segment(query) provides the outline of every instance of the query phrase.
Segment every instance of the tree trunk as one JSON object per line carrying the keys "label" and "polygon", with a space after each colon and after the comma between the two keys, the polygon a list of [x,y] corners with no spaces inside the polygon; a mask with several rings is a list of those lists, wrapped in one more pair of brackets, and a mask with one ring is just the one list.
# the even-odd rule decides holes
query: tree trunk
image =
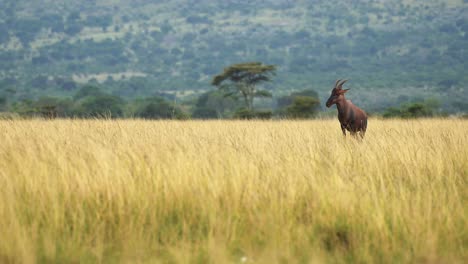
{"label": "tree trunk", "polygon": [[248,94],[247,93],[243,93],[244,98],[246,106],[249,111],[251,110],[250,99]]}
{"label": "tree trunk", "polygon": [[252,85],[248,85],[247,89],[248,91],[248,101],[249,99],[248,107],[249,111],[252,111],[253,109],[253,103],[255,91],[255,87]]}
{"label": "tree trunk", "polygon": [[254,96],[251,94],[249,94],[249,96],[248,100],[249,102],[248,104],[248,108],[251,112],[253,109],[253,102]]}
{"label": "tree trunk", "polygon": [[242,83],[240,87],[242,95],[243,95],[247,109],[250,111],[252,111],[253,107],[253,100],[254,92],[253,94],[254,88],[252,86],[245,83]]}

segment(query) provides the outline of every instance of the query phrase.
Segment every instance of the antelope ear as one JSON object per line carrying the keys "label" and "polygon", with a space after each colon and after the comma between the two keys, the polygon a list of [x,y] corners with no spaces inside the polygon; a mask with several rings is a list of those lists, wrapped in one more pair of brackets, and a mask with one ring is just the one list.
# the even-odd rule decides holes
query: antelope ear
{"label": "antelope ear", "polygon": [[350,88],[348,89],[344,89],[340,90],[340,94],[345,94],[348,90],[349,92]]}

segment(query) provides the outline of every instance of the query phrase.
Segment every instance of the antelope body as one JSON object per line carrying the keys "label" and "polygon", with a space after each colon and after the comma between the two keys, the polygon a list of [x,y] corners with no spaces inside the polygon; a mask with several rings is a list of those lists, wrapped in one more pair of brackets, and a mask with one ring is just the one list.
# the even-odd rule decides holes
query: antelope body
{"label": "antelope body", "polygon": [[348,80],[341,81],[342,80],[338,80],[335,84],[330,96],[326,103],[326,106],[329,107],[336,103],[338,112],[338,117],[341,127],[343,135],[346,136],[346,130],[348,130],[352,136],[356,136],[358,132],[362,139],[365,134],[367,127],[367,114],[361,109],[355,105],[349,100],[346,100],[344,94],[350,89],[342,89],[343,84]]}

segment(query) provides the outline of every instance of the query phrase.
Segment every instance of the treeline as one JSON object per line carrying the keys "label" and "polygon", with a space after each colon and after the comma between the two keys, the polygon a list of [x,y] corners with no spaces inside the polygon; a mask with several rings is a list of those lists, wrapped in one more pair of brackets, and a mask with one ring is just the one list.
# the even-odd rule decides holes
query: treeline
{"label": "treeline", "polygon": [[23,117],[67,118],[71,117],[86,118],[120,118],[125,117],[158,118],[186,118],[185,112],[180,108],[161,97],[152,97],[128,101],[119,96],[114,95],[104,92],[104,90],[96,86],[86,85],[79,89],[72,98],[64,97],[42,97],[36,100],[27,99],[9,104],[3,105],[3,111],[13,113]]}
{"label": "treeline", "polygon": [[[39,97],[39,99],[26,99],[9,101],[5,93],[0,98],[0,112],[9,113],[23,117],[65,118],[69,117],[86,118],[134,118],[157,119],[181,119],[196,118],[201,119],[226,118],[249,119],[263,119],[280,118],[297,119],[314,118],[321,109],[319,96],[316,91],[309,89],[273,98],[272,92],[260,85],[272,81],[276,74],[277,66],[264,64],[260,62],[247,62],[231,65],[212,78],[211,84],[217,88],[204,93],[197,97],[186,97],[181,101],[177,101],[177,96],[167,93],[158,93],[149,97],[139,97],[132,99],[126,99],[111,91],[110,87],[100,88],[94,85],[86,85],[78,89],[72,97]],[[385,110],[382,117],[402,117],[406,118],[427,117],[441,115],[439,102],[433,98],[422,102],[404,103],[400,108],[392,107]],[[52,81],[45,77],[41,82],[45,89]],[[13,116],[10,114],[3,114],[3,117]],[[11,93],[14,94],[14,88]]]}
{"label": "treeline", "polygon": [[[444,112],[440,110],[440,104],[438,100],[434,99],[425,99],[427,100],[408,103],[404,103],[397,107],[390,107],[386,109],[382,115],[385,118],[411,118],[430,117],[434,117],[438,116],[441,117],[448,116],[448,113]],[[468,117],[468,115],[464,115],[464,117]]]}
{"label": "treeline", "polygon": [[248,110],[238,98],[228,97],[220,90],[209,91],[194,99],[182,101],[172,100],[171,96],[157,96],[127,100],[121,97],[107,93],[103,89],[96,86],[87,85],[80,88],[72,98],[50,97],[42,97],[36,100],[27,99],[9,104],[3,97],[0,101],[0,114],[3,118],[8,117],[32,117],[55,118],[133,118],[156,119],[207,119],[238,118],[242,119],[259,118],[267,119],[275,117],[290,118],[310,118],[316,116],[320,109],[320,104],[317,93],[311,89],[270,100],[274,105],[273,109],[261,110]]}
{"label": "treeline", "polygon": [[[318,95],[314,90],[306,90],[267,100],[268,104],[261,101],[257,102],[258,110],[247,109],[241,100],[231,97],[226,97],[223,91],[219,90],[209,91],[196,98],[190,100],[180,101],[175,100],[169,96],[157,96],[127,100],[121,97],[107,93],[103,89],[96,86],[87,85],[80,88],[73,97],[42,97],[36,100],[23,100],[9,104],[4,98],[0,98],[0,119],[11,118],[32,118],[36,117],[49,119],[58,118],[104,118],[108,119],[121,118],[166,119],[176,119],[180,120],[191,119],[271,119],[275,118],[294,119],[300,119],[315,118],[323,113]],[[446,116],[446,114],[440,111],[440,106],[437,100],[432,99],[418,102],[405,103],[398,107],[391,107],[380,113],[371,113],[372,115],[387,118],[409,118]],[[337,114],[333,110],[333,115]]]}

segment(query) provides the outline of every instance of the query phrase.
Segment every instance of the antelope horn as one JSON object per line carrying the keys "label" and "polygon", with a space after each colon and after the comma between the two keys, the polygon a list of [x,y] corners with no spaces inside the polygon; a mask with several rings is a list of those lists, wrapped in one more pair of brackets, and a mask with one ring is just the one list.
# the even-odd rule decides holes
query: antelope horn
{"label": "antelope horn", "polygon": [[341,80],[342,79],[338,79],[335,84],[335,88],[336,88],[338,84]]}
{"label": "antelope horn", "polygon": [[338,88],[341,89],[344,83],[345,83],[349,80],[343,80],[339,85],[338,83]]}

